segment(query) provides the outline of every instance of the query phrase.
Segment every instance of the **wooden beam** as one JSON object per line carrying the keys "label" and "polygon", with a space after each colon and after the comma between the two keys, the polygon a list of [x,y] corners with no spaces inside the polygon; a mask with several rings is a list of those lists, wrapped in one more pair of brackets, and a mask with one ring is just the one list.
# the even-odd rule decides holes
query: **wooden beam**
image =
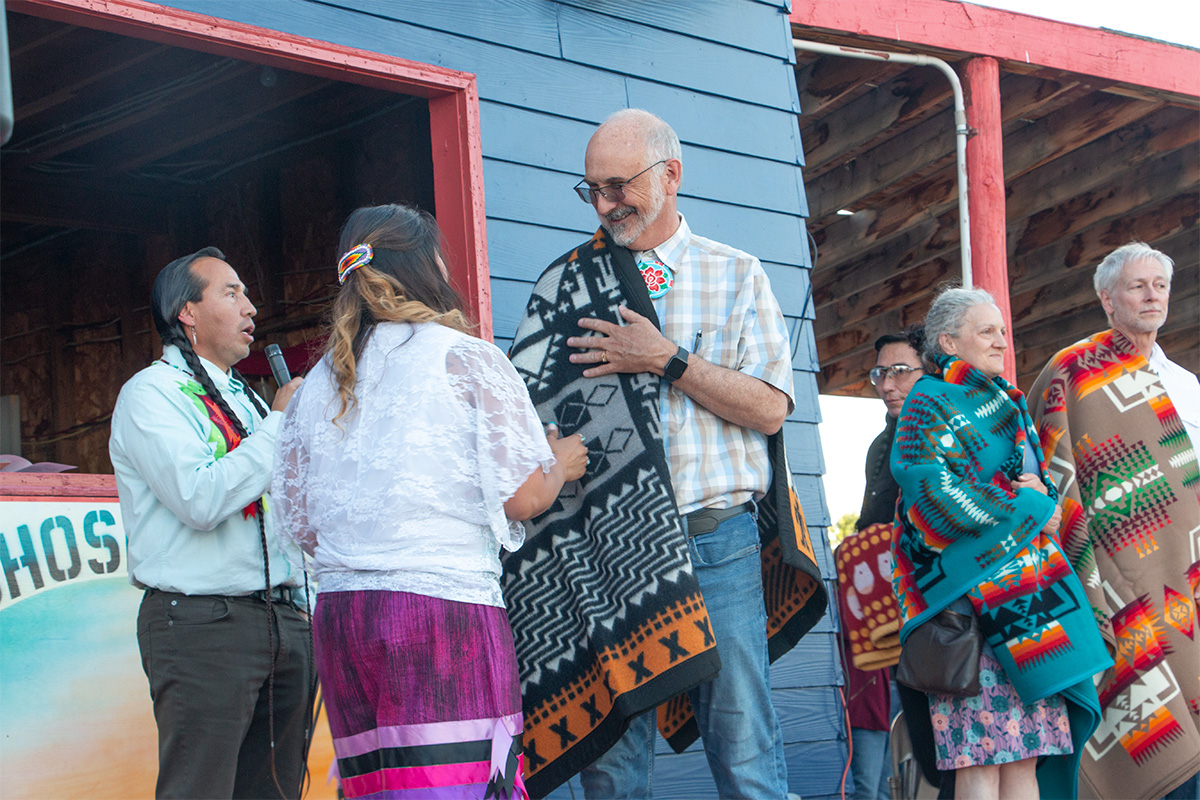
{"label": "wooden beam", "polygon": [[935,218],[923,220],[896,237],[854,259],[830,267],[819,254],[817,266],[812,272],[813,302],[818,314],[828,305],[841,297],[858,292],[882,282],[900,271],[914,267],[941,254],[947,245],[958,241],[957,209]]}
{"label": "wooden beam", "polygon": [[846,99],[873,88],[864,84],[878,85],[889,80],[906,67],[856,59],[819,56],[815,61],[796,69],[796,76],[800,103],[801,125],[805,124],[807,119],[819,116],[826,110],[839,105]]}
{"label": "wooden beam", "polygon": [[[864,325],[883,312],[905,305],[932,292],[939,282],[955,278],[954,266],[958,259],[956,211],[948,211],[934,221],[925,221],[860,259],[849,262],[828,273],[814,272],[814,299],[817,311],[815,331],[823,358],[840,356],[840,347],[823,339],[842,329]],[[1094,264],[1109,251],[1131,239],[1126,230],[1154,242],[1175,231],[1187,229],[1195,224],[1197,194],[1185,192],[1169,209],[1159,206],[1136,218],[1118,217],[1116,227],[1105,226],[1078,244],[1092,261],[1077,259],[1076,264]],[[1149,170],[1136,168],[1127,172],[1128,188],[1121,182],[1104,196],[1115,201],[1128,196],[1150,201],[1158,190],[1178,191],[1172,180],[1194,187],[1200,156],[1187,147],[1155,163]],[[1022,310],[1030,300],[1029,291],[1045,285],[1061,294],[1064,281],[1072,281],[1073,268],[1045,260],[1030,262],[1018,260],[1008,268],[1018,296],[1012,296],[1013,322],[1018,331],[1028,313]],[[1178,244],[1171,252],[1185,253],[1194,252],[1187,243]],[[1060,250],[1049,249],[1047,260]],[[1119,206],[1112,214],[1123,213]]]}
{"label": "wooden beam", "polygon": [[78,45],[87,44],[86,66],[77,58],[52,58],[39,61],[37,71],[21,70],[19,64],[14,64],[13,99],[16,121],[23,121],[74,99],[88,86],[106,81],[148,60],[161,58],[170,49],[162,45],[155,45],[124,37],[114,37],[71,26],[62,26],[64,30],[79,32],[64,44],[65,52],[78,54]]}
{"label": "wooden beam", "polygon": [[890,240],[923,221],[935,218],[955,203],[957,183],[953,169],[946,168],[923,180],[908,190],[886,198],[886,205],[875,205],[869,197],[862,203],[868,207],[832,223],[822,230],[812,231],[818,246],[818,253],[827,268],[856,260],[865,252]]}
{"label": "wooden beam", "polygon": [[[171,93],[169,100],[146,105],[138,110],[110,118],[107,122],[80,127],[74,134],[23,150],[16,154],[6,168],[19,169],[54,158],[59,155],[70,152],[102,139],[140,125],[158,115],[166,113],[173,106],[207,92],[221,91],[230,83],[248,75],[256,69],[252,64],[241,63],[214,73],[187,85],[181,86]],[[142,87],[143,91],[150,87]]]}
{"label": "wooden beam", "polygon": [[303,98],[331,85],[329,81],[290,71],[277,71],[277,83],[267,88],[254,76],[233,86],[215,87],[207,93],[213,102],[207,102],[200,97],[178,109],[169,103],[160,109],[159,118],[154,120],[155,137],[153,146],[147,147],[145,142],[135,137],[127,137],[105,149],[104,167],[100,174],[102,178],[135,170],[140,167],[260,120],[271,111]]}
{"label": "wooden beam", "polygon": [[[1073,149],[1046,164],[1049,153],[1031,137],[1024,137],[1022,146],[1006,147],[1007,215],[1017,219],[1060,204],[1072,197],[1110,182],[1114,176],[1168,152],[1200,141],[1200,130],[1193,112],[1178,108],[1164,108],[1144,118],[1139,125],[1124,127],[1083,144],[1077,136],[1072,139]],[[946,169],[924,180],[907,191],[887,198],[887,204],[847,217],[813,234],[827,265],[831,266],[859,258],[865,251],[896,236],[925,219],[934,218],[952,208],[956,201],[957,184],[952,170]],[[1045,163],[1041,168],[1025,175],[1028,163]],[[1009,174],[1021,175],[1015,180],[1007,180]]]}
{"label": "wooden beam", "polygon": [[7,7],[18,12],[213,54],[301,71],[335,80],[351,82],[428,98],[451,92],[463,91],[476,80],[473,74],[363,50],[175,8],[143,0],[7,0]]}
{"label": "wooden beam", "polygon": [[54,473],[0,473],[0,500],[12,497],[28,498],[37,496],[58,497],[106,498],[118,498],[114,475]]}
{"label": "wooden beam", "polygon": [[[840,0],[836,2],[807,2],[794,4],[790,19],[793,25],[842,32],[884,40],[943,48],[960,53],[981,55],[1108,79],[1200,98],[1200,52],[1188,48],[1084,26],[1050,20],[982,6],[944,0]],[[797,30],[798,38],[804,38],[804,30]]]}
{"label": "wooden beam", "polygon": [[814,177],[845,162],[859,149],[877,139],[894,127],[918,121],[948,102],[953,94],[947,78],[932,68],[911,68],[835,111],[815,120],[813,124],[800,132],[805,152],[805,174]]}
{"label": "wooden beam", "polygon": [[[874,321],[880,314],[909,304],[933,292],[941,282],[958,280],[961,275],[956,247],[914,268],[894,271],[888,279],[860,291],[839,296],[836,301],[817,311],[814,332],[818,341],[839,331],[862,325],[875,325]],[[835,351],[820,351],[823,355],[837,355]]]}
{"label": "wooden beam", "polygon": [[1110,251],[1132,240],[1156,241],[1197,223],[1197,206],[1200,202],[1197,190],[1197,170],[1200,166],[1194,149],[1187,148],[1169,154],[1146,167],[1128,171],[1110,184],[1076,196],[1064,203],[1029,217],[1009,233],[1009,270],[1014,292],[1021,292],[1060,280],[1072,269],[1094,265]]}
{"label": "wooden beam", "polygon": [[[325,82],[297,101],[278,106],[257,116],[244,116],[242,126],[196,143],[167,159],[142,165],[138,172],[114,173],[110,179],[135,181],[139,174],[161,175],[195,183],[216,178],[238,181],[238,175],[280,168],[334,151],[345,163],[338,166],[353,171],[355,148],[346,142],[364,131],[356,121],[369,117],[378,125],[414,113],[420,115],[425,109],[406,108],[410,100],[424,107],[426,101],[402,95],[381,96],[377,90],[351,84]],[[297,142],[294,121],[297,115],[305,119],[307,131],[316,133]],[[357,195],[346,202],[357,204],[362,198]],[[389,96],[395,100],[384,103]]]}
{"label": "wooden beam", "polygon": [[887,138],[876,146],[813,178],[806,177],[805,188],[810,213],[809,222],[811,227],[822,228],[838,219],[833,216],[841,209],[853,209],[867,197],[885,187],[893,187],[900,181],[924,169],[930,168],[943,169],[953,160],[955,148],[952,109],[946,109],[920,123]]}
{"label": "wooden beam", "polygon": [[[833,169],[818,177],[809,178],[806,171],[805,185],[810,214],[810,224],[818,223],[842,208],[851,208],[881,187],[891,186],[923,169],[933,166],[941,168],[952,162],[955,152],[953,110],[948,108],[931,117],[887,139],[875,147],[844,163],[840,169]],[[1008,75],[1001,80],[1001,109],[1003,121],[1007,122],[1030,115],[1068,90],[1072,86],[1031,77]]]}
{"label": "wooden beam", "polygon": [[43,46],[71,33],[74,27],[57,24],[53,21],[23,14],[7,16],[6,23],[10,45],[9,57],[11,64],[15,64],[31,52]]}
{"label": "wooden beam", "polygon": [[[1005,232],[1006,216],[1005,211],[1002,119],[1000,106],[999,65],[994,58],[981,57],[968,60],[961,68],[967,123],[977,134],[967,140],[966,151],[967,195],[969,199],[969,223],[972,285],[990,293],[1006,325],[1004,335],[1011,351],[1013,331],[1009,296]],[[1012,359],[1005,359],[1003,378],[1015,381]]]}
{"label": "wooden beam", "polygon": [[48,183],[5,180],[3,184],[4,202],[0,206],[0,220],[7,222],[19,222],[57,227],[151,235],[165,230],[167,223],[167,203],[164,198],[105,190],[102,200],[98,200],[96,190],[91,187],[70,187]]}
{"label": "wooden beam", "polygon": [[[1145,119],[1141,124],[1124,127],[1050,162],[1031,172],[1020,170],[1021,176],[1008,181],[1008,204],[1010,216],[1014,218],[1028,217],[1040,211],[1057,206],[1071,198],[1108,184],[1129,170],[1148,167],[1167,153],[1178,150],[1195,156],[1194,148],[1188,146],[1200,141],[1200,128],[1193,113],[1180,108],[1167,108]],[[1026,150],[1021,157],[1033,155]]]}
{"label": "wooden beam", "polygon": [[[941,256],[906,271],[893,273],[891,277],[873,287],[840,296],[837,302],[818,309],[814,329],[819,357],[827,380],[821,391],[839,390],[841,380],[853,381],[854,368],[847,369],[840,362],[853,358],[869,347],[877,331],[899,329],[912,322],[921,321],[937,286],[944,280],[954,278],[957,262],[957,247],[943,250]],[[1012,297],[1013,326],[1019,341],[1027,336],[1031,323],[1036,330],[1043,319],[1060,317],[1080,304],[1081,291],[1085,305],[1091,303],[1090,273],[1078,277],[1083,289],[1065,290],[1061,280],[1032,293]],[[1200,231],[1190,226],[1175,238],[1154,243],[1168,248],[1169,253],[1200,253]],[[1186,294],[1189,278],[1179,282]],[[1193,315],[1193,326],[1200,324]]]}
{"label": "wooden beam", "polygon": [[1009,181],[1076,150],[1112,132],[1141,120],[1161,108],[1161,104],[1140,100],[1133,100],[1100,93],[1092,93],[1010,134],[1004,140],[1005,178]]}
{"label": "wooden beam", "polygon": [[[1062,239],[1105,219],[1117,218],[1168,193],[1185,192],[1195,187],[1196,175],[1200,174],[1200,157],[1193,148],[1182,148],[1147,163],[1132,158],[1130,169],[1087,191],[1008,226],[1008,274],[1014,291],[1024,291],[1063,277],[1062,271],[1053,267],[1067,257],[1070,241]],[[897,270],[915,268],[936,257],[955,258],[958,239],[958,211],[951,200],[937,219],[923,219],[877,247],[832,264],[828,250],[835,247],[823,247],[812,277],[817,314],[835,297],[856,293],[892,277]],[[1020,206],[1020,193],[1012,192],[1012,204]],[[1139,222],[1125,241],[1135,236],[1144,223]],[[1043,247],[1051,248],[1043,259],[1036,256]],[[1119,156],[1111,163],[1118,168],[1124,165]],[[1010,205],[1009,218],[1015,216]],[[862,240],[862,233],[852,243]],[[1069,263],[1079,263],[1078,257]]]}

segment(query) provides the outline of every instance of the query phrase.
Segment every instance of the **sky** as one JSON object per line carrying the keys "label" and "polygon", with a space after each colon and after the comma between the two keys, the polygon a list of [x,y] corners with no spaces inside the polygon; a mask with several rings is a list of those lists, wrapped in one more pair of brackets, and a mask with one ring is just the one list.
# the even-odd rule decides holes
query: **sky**
{"label": "sky", "polygon": [[[973,0],[977,4],[1078,24],[1112,29],[1200,48],[1200,3],[1193,0],[1087,0]],[[835,521],[844,514],[859,512],[864,489],[864,463],[868,445],[884,427],[884,405],[878,399],[846,398],[821,395],[819,399],[822,418],[820,434],[826,471],[824,486],[831,520]]]}
{"label": "sky", "polygon": [[1200,47],[1200,4],[1190,0],[1141,0],[1137,3],[1126,0],[993,0],[971,0],[977,4],[1093,27],[1101,27],[1196,47]]}

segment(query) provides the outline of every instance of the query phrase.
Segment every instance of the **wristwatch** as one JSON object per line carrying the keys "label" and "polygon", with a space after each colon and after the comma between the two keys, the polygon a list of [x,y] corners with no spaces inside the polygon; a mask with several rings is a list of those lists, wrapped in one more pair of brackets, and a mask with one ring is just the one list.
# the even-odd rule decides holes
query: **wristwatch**
{"label": "wristwatch", "polygon": [[681,377],[687,369],[689,352],[684,348],[680,346],[677,351],[666,364],[663,371],[663,376],[669,383],[673,383]]}

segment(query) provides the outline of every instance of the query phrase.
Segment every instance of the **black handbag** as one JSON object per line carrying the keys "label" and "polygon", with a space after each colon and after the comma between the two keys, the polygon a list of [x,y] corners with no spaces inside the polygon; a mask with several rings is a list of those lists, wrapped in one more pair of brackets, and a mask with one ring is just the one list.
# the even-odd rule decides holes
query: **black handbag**
{"label": "black handbag", "polygon": [[946,608],[913,630],[904,641],[895,676],[897,682],[919,691],[961,697],[975,696],[981,693],[979,665],[983,642],[976,615],[959,613]]}

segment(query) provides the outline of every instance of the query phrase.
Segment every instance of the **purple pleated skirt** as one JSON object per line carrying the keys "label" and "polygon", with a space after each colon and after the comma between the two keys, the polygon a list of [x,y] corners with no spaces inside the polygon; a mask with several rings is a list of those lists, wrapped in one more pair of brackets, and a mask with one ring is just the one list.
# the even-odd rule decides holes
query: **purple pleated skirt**
{"label": "purple pleated skirt", "polygon": [[346,798],[482,798],[493,787],[499,797],[526,797],[520,743],[523,726],[515,650],[505,609],[388,590],[320,593],[314,615],[316,663],[328,712],[341,787]]}

